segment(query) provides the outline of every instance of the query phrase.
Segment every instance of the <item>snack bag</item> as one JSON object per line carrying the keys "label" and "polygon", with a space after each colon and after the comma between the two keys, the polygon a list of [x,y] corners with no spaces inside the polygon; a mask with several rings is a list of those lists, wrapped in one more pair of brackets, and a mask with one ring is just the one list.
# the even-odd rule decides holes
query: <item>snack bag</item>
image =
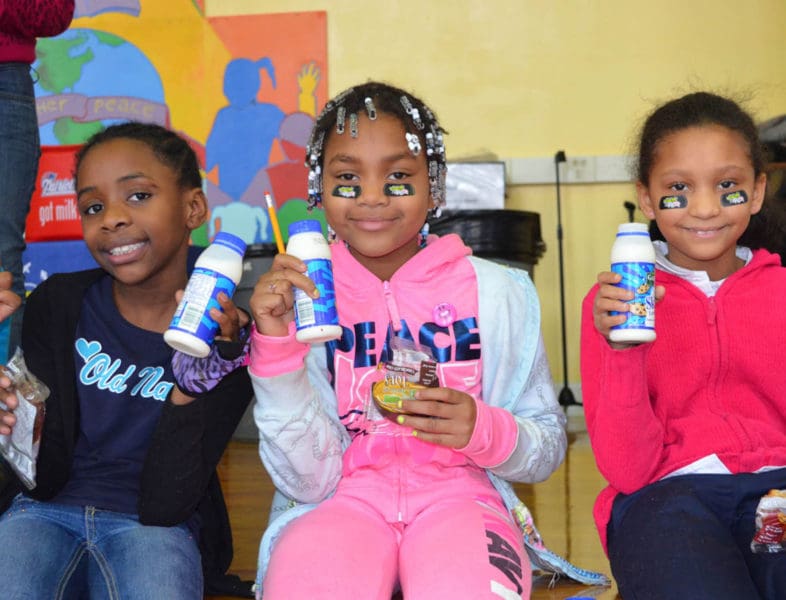
{"label": "snack bag", "polygon": [[377,368],[384,371],[384,379],[373,384],[372,389],[372,397],[383,415],[393,418],[404,411],[398,406],[400,401],[404,399],[413,399],[416,390],[428,387],[438,387],[437,364],[430,350],[404,338],[394,337],[390,340],[390,360],[379,364]]}
{"label": "snack bag", "polygon": [[751,543],[751,550],[755,553],[778,553],[786,550],[786,490],[771,490],[759,500],[756,512],[755,521],[756,530]]}
{"label": "snack bag", "polygon": [[[0,372],[11,380],[19,403],[14,412],[17,421],[10,435],[0,435],[0,452],[28,489],[35,487],[36,465],[45,413],[45,401],[49,394],[49,388],[31,373],[27,369],[21,350],[17,348],[15,353],[5,366],[0,366]],[[6,406],[0,401],[0,407],[7,411]]]}

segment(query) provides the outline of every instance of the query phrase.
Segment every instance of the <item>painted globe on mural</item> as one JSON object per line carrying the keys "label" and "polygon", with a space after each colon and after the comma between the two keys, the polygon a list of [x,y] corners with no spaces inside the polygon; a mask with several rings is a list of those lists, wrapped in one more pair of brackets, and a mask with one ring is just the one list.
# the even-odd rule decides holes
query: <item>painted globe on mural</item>
{"label": "painted globe on mural", "polygon": [[163,123],[166,113],[161,78],[149,59],[136,46],[113,34],[91,29],[75,28],[53,38],[40,38],[36,51],[37,59],[33,66],[38,74],[35,91],[38,102],[41,139],[42,145],[79,144],[110,123],[132,119]]}

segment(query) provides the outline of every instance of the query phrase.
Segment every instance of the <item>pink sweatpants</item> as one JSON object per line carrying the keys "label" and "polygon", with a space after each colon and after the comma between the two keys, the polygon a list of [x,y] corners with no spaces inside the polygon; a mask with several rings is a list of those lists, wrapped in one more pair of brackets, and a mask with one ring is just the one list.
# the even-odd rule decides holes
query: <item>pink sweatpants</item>
{"label": "pink sweatpants", "polygon": [[531,585],[531,567],[524,548],[521,533],[498,498],[487,494],[482,497],[442,499],[421,507],[411,515],[408,522],[389,522],[373,507],[360,498],[340,493],[299,518],[286,527],[275,547],[263,586],[263,600],[333,600],[343,598],[358,600],[390,600],[398,582],[405,600],[436,600],[529,599]]}

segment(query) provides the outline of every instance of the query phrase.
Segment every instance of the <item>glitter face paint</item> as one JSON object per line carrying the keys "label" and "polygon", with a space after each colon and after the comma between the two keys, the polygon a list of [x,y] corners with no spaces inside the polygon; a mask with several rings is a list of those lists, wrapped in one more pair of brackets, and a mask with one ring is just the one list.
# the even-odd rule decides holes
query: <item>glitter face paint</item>
{"label": "glitter face paint", "polygon": [[395,197],[404,196],[411,196],[415,194],[414,186],[407,183],[398,184],[388,183],[384,185],[383,192],[386,196],[391,196]]}
{"label": "glitter face paint", "polygon": [[676,209],[685,208],[687,205],[687,200],[686,196],[682,195],[671,195],[669,196],[665,196],[660,199],[659,206],[660,209]]}
{"label": "glitter face paint", "polygon": [[743,190],[739,190],[732,192],[726,193],[721,195],[721,205],[725,207],[738,205],[743,204],[748,202],[748,198],[747,193]]}
{"label": "glitter face paint", "polygon": [[351,199],[355,199],[359,197],[361,193],[361,187],[356,185],[339,185],[335,186],[332,192],[332,196]]}

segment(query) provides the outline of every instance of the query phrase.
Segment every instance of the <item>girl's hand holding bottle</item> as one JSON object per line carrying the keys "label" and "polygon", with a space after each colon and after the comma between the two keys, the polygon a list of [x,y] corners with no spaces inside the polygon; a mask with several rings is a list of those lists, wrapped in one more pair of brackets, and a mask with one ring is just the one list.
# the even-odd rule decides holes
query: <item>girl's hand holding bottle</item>
{"label": "girl's hand holding bottle", "polygon": [[[221,308],[210,309],[210,317],[218,323],[219,329],[208,355],[201,358],[178,351],[173,352],[172,367],[178,386],[173,390],[171,400],[173,404],[189,404],[196,396],[206,393],[214,388],[224,376],[241,366],[245,361],[248,326],[250,322],[249,316],[242,310],[238,309],[230,297],[222,291],[216,298]],[[183,291],[178,291],[177,296],[178,303],[182,299]]]}
{"label": "girl's hand holding bottle", "polygon": [[305,274],[307,270],[306,264],[296,257],[286,254],[277,254],[274,259],[270,270],[259,278],[249,303],[253,319],[259,333],[269,336],[280,337],[288,335],[289,331],[289,323],[294,320],[294,288],[297,287],[313,298],[317,298],[319,293],[313,281]]}
{"label": "girl's hand holding bottle", "polygon": [[[597,281],[599,288],[594,300],[593,311],[594,324],[599,333],[605,337],[613,349],[624,349],[634,344],[629,343],[613,342],[610,339],[611,328],[626,321],[631,306],[626,302],[633,299],[634,293],[630,290],[616,286],[621,280],[621,274],[609,271],[605,271],[598,274]],[[661,286],[655,286],[655,298],[656,302],[661,300],[665,294],[665,288]],[[613,311],[622,314],[612,314]]]}
{"label": "girl's hand holding bottle", "polygon": [[398,424],[413,428],[413,434],[420,439],[439,445],[457,449],[467,447],[475,428],[477,410],[474,398],[468,394],[454,389],[442,387],[433,387],[417,390],[414,400],[402,400],[400,409],[408,414],[402,414],[397,417]]}
{"label": "girl's hand holding bottle", "polygon": [[210,310],[210,317],[219,324],[219,331],[215,339],[221,341],[237,343],[243,341],[240,338],[240,332],[250,323],[250,317],[244,310],[238,309],[230,297],[226,294],[222,292],[217,297],[221,310],[214,308]]}

